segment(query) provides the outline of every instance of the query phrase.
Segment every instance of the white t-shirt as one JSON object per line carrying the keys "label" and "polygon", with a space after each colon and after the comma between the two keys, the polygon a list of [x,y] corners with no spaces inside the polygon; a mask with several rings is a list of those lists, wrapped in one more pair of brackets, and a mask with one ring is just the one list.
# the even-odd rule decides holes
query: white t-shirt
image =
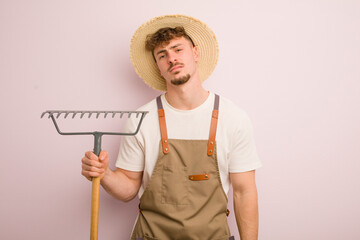
{"label": "white t-shirt", "polygon": [[[247,114],[235,105],[229,100],[220,96],[219,113],[216,137],[216,143],[217,157],[222,185],[225,193],[228,193],[230,185],[229,173],[242,172],[253,170],[261,166],[261,163],[257,155],[253,135],[251,122]],[[137,135],[122,138],[118,158],[116,162],[116,167],[131,171],[143,171],[143,177],[142,184],[139,191],[139,198],[143,193],[146,186],[149,181],[159,155],[159,149],[161,139],[156,100],[155,99],[139,108],[138,111],[149,111],[145,118]],[[161,98],[165,114],[168,136],[169,139],[181,139],[208,140],[209,135],[211,118],[214,104],[215,94],[211,93],[203,104],[196,108],[191,110],[181,110],[173,108],[166,100],[163,94]],[[139,119],[135,118],[129,118],[126,125],[126,131],[130,132],[136,129]]]}

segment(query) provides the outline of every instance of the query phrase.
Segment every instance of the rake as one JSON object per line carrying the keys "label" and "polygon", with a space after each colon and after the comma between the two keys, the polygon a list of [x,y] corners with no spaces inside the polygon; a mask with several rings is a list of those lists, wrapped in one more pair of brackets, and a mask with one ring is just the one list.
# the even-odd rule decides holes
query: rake
{"label": "rake", "polygon": [[[145,116],[148,112],[144,111],[69,111],[54,110],[50,111],[46,111],[41,114],[41,119],[47,114],[49,119],[51,118],[58,133],[62,135],[94,135],[94,153],[99,156],[101,149],[101,140],[103,135],[122,135],[129,136],[136,135],[138,132]],[[109,114],[113,119],[118,113],[121,119],[125,115],[129,118],[134,114],[138,119],[140,115],[140,119],[137,126],[135,131],[130,133],[118,132],[101,132],[97,131],[91,132],[62,132],[59,128],[58,124],[56,120],[61,116],[65,118],[70,117],[75,118],[77,114],[81,119],[86,115],[89,119],[92,116],[96,116],[97,120],[102,115],[105,119]],[[99,206],[100,177],[93,177],[92,180],[92,189],[91,212],[91,221],[90,240],[98,240],[98,228]]]}

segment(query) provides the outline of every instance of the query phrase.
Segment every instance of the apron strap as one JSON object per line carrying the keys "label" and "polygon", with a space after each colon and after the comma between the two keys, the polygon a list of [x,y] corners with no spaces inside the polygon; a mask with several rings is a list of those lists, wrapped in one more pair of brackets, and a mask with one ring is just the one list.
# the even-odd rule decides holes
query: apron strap
{"label": "apron strap", "polygon": [[[207,153],[209,156],[213,155],[215,144],[218,117],[219,101],[219,97],[216,93],[215,95],[214,108],[212,114],[208,144],[208,148]],[[159,121],[161,135],[161,139],[163,151],[164,155],[165,154],[169,153],[169,149],[167,131],[165,118],[165,114],[161,100],[161,96],[158,96],[156,100],[157,102]]]}
{"label": "apron strap", "polygon": [[214,151],[216,134],[218,117],[219,111],[218,113],[219,105],[219,97],[216,93],[215,95],[214,108],[213,110],[211,122],[210,129],[208,144],[208,148],[207,152],[208,156],[209,156],[213,155]]}
{"label": "apron strap", "polygon": [[162,95],[158,96],[156,100],[157,102],[158,112],[160,129],[162,146],[163,152],[165,154],[169,153],[169,149],[167,131],[165,117],[165,115],[163,107],[161,100],[161,96]]}

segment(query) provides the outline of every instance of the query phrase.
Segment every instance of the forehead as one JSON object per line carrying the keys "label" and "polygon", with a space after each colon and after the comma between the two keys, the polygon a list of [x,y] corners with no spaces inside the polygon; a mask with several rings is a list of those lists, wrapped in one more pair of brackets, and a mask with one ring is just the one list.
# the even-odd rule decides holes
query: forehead
{"label": "forehead", "polygon": [[155,46],[154,52],[165,49],[170,48],[176,45],[183,45],[190,44],[189,46],[191,46],[191,45],[190,41],[184,37],[177,37],[179,38],[174,38],[167,42],[164,42],[159,45],[156,48]]}

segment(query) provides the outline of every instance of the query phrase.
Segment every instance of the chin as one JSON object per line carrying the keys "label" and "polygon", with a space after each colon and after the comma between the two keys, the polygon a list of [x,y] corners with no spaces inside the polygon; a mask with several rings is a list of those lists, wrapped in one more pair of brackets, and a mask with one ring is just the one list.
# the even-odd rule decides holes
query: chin
{"label": "chin", "polygon": [[187,74],[187,75],[173,79],[171,80],[171,84],[176,86],[183,85],[188,82],[190,78],[190,74]]}

